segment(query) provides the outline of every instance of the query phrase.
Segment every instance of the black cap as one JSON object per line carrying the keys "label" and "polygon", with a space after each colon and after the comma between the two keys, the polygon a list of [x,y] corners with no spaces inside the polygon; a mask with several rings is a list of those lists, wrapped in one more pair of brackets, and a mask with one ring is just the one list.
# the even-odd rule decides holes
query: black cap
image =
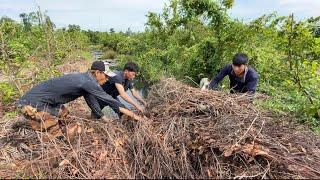
{"label": "black cap", "polygon": [[103,71],[104,73],[105,69],[105,64],[101,61],[95,61],[92,63],[91,70],[96,70]]}
{"label": "black cap", "polygon": [[107,76],[112,77],[116,76],[116,74],[111,71],[108,66],[106,67],[104,62],[100,61],[95,61],[92,63],[91,70],[98,70],[104,72]]}

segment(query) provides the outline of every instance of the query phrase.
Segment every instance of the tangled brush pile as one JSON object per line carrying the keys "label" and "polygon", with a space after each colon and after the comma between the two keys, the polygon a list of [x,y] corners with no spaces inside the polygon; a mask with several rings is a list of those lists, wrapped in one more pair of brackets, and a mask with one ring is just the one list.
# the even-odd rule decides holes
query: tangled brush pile
{"label": "tangled brush pile", "polygon": [[[70,122],[65,125],[66,139],[46,142],[41,141],[41,137],[46,132],[36,132],[20,127],[19,131],[5,137],[10,141],[1,147],[2,161],[19,167],[21,173],[26,177],[49,178],[318,178],[320,174],[320,137],[305,129],[274,117],[271,113],[259,110],[242,95],[232,95],[221,92],[209,91],[203,91],[183,84],[172,79],[164,79],[152,87],[148,96],[148,118],[140,122],[134,122],[123,119],[106,123],[94,122],[84,118],[70,117]],[[0,175],[4,177],[0,170]]]}

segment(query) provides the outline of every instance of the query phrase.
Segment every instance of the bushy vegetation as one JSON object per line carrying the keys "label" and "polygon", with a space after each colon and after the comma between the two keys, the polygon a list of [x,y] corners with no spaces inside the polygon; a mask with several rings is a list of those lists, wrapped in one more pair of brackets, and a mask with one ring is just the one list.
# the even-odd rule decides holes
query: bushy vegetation
{"label": "bushy vegetation", "polygon": [[45,80],[51,77],[59,75],[60,72],[57,71],[56,66],[69,60],[70,59],[74,59],[83,54],[90,42],[88,37],[85,33],[81,31],[80,27],[76,25],[71,25],[67,28],[57,29],[48,16],[39,12],[24,13],[20,14],[21,23],[15,21],[7,17],[2,17],[0,20],[0,36],[1,48],[0,55],[1,81],[3,81],[0,86],[2,101],[9,102],[20,95],[32,85],[40,81]]}
{"label": "bushy vegetation", "polygon": [[145,32],[132,34],[117,44],[117,50],[122,64],[129,60],[134,60],[141,66],[140,79],[149,85],[158,80],[163,76],[173,76],[181,80],[187,81],[191,79],[198,83],[203,76],[211,78],[219,72],[220,68],[231,61],[233,56],[239,52],[247,53],[250,58],[250,64],[260,73],[259,93],[267,94],[270,99],[257,103],[265,108],[271,109],[281,114],[290,114],[298,117],[299,121],[319,128],[320,98],[320,40],[319,35],[320,17],[311,18],[297,21],[293,14],[289,16],[280,16],[275,13],[262,16],[248,23],[228,17],[227,11],[232,7],[233,1],[229,0],[222,1],[172,0],[164,9],[161,14],[149,12]]}
{"label": "bushy vegetation", "polygon": [[[280,16],[275,13],[262,16],[250,22],[244,22],[240,20],[230,18],[227,12],[233,5],[233,0],[224,0],[220,1],[210,0],[171,0],[160,14],[151,12],[147,14],[147,21],[145,31],[141,32],[116,32],[111,28],[109,32],[83,31],[76,25],[71,25],[65,29],[56,29],[48,16],[35,13],[21,15],[22,23],[18,23],[6,18],[1,18],[1,68],[5,74],[17,75],[14,78],[27,76],[25,70],[21,72],[21,67],[28,67],[41,63],[42,67],[34,81],[47,78],[49,74],[55,76],[54,65],[58,64],[78,50],[83,50],[90,46],[99,47],[105,54],[105,58],[117,57],[120,61],[120,67],[129,60],[137,62],[140,66],[139,80],[146,85],[152,84],[164,76],[173,76],[180,80],[199,82],[202,77],[207,77],[211,78],[218,73],[222,66],[231,62],[233,55],[239,52],[247,53],[250,59],[250,63],[260,74],[258,93],[264,93],[270,97],[265,101],[256,101],[261,106],[282,114],[289,114],[297,117],[300,122],[308,124],[315,128],[319,127],[320,97],[320,17],[312,17],[298,21],[293,14],[289,16]],[[14,83],[8,83],[13,87],[20,87]],[[48,64],[44,65],[43,59]]]}
{"label": "bushy vegetation", "polygon": [[100,58],[105,59],[116,59],[117,55],[117,53],[113,50],[106,50],[102,55],[102,57]]}

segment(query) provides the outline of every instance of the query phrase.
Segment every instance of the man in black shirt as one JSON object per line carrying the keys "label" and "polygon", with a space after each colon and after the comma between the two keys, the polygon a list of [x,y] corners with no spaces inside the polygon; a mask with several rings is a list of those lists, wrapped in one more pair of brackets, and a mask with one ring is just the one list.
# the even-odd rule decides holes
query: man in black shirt
{"label": "man in black shirt", "polygon": [[142,107],[131,98],[126,92],[127,90],[131,91],[133,96],[145,106],[146,106],[146,103],[136,90],[134,88],[133,81],[138,71],[138,65],[132,62],[129,62],[125,64],[124,69],[123,71],[117,71],[113,73],[109,73],[110,77],[108,81],[104,84],[102,86],[103,90],[114,98],[117,99],[118,95],[119,96],[127,102],[135,107],[138,111],[142,112],[144,111]]}
{"label": "man in black shirt", "polygon": [[139,120],[141,118],[127,109],[120,103],[112,98],[111,96],[106,94],[100,85],[104,84],[108,80],[107,72],[105,72],[105,67],[103,61],[96,61],[91,65],[91,72],[70,74],[48,80],[34,87],[21,97],[18,102],[18,106],[21,107],[22,113],[29,117],[29,125],[36,130],[43,130],[43,128],[47,130],[54,129],[55,132],[58,131],[57,136],[61,136],[61,130],[59,129],[58,120],[53,116],[60,117],[65,117],[68,113],[68,111],[63,104],[67,103],[76,99],[79,97],[83,96],[97,119],[101,119],[104,121],[108,122],[108,118],[104,116],[100,107],[100,103],[104,104],[104,106],[110,106],[117,114],[125,114],[134,119]]}
{"label": "man in black shirt", "polygon": [[253,94],[256,92],[259,76],[258,74],[252,67],[248,66],[248,59],[247,55],[242,53],[239,53],[234,56],[232,64],[229,64],[224,67],[219,73],[219,74],[214,77],[209,85],[209,89],[214,89],[218,88],[218,84],[222,81],[225,76],[228,76],[230,81],[230,92],[233,93],[246,93]]}

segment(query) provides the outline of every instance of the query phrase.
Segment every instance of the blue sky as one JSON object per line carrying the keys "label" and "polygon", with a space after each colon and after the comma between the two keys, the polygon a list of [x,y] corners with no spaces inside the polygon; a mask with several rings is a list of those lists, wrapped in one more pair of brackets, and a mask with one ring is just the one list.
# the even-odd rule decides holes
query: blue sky
{"label": "blue sky", "polygon": [[[120,30],[124,31],[128,28],[134,31],[143,31],[146,20],[146,14],[150,11],[160,13],[164,5],[169,0],[0,0],[0,16],[7,16],[16,20],[19,20],[19,14],[23,12],[37,11],[37,5],[40,5],[42,10],[47,10],[47,13],[51,18],[57,27],[63,27],[69,24],[78,24],[84,29],[98,30],[103,31],[113,28],[118,31]],[[313,16],[320,16],[320,0],[235,0],[234,6],[229,12],[231,17],[241,19],[245,21],[249,21],[266,13],[277,12],[281,15],[287,15],[293,12],[300,19]]]}

